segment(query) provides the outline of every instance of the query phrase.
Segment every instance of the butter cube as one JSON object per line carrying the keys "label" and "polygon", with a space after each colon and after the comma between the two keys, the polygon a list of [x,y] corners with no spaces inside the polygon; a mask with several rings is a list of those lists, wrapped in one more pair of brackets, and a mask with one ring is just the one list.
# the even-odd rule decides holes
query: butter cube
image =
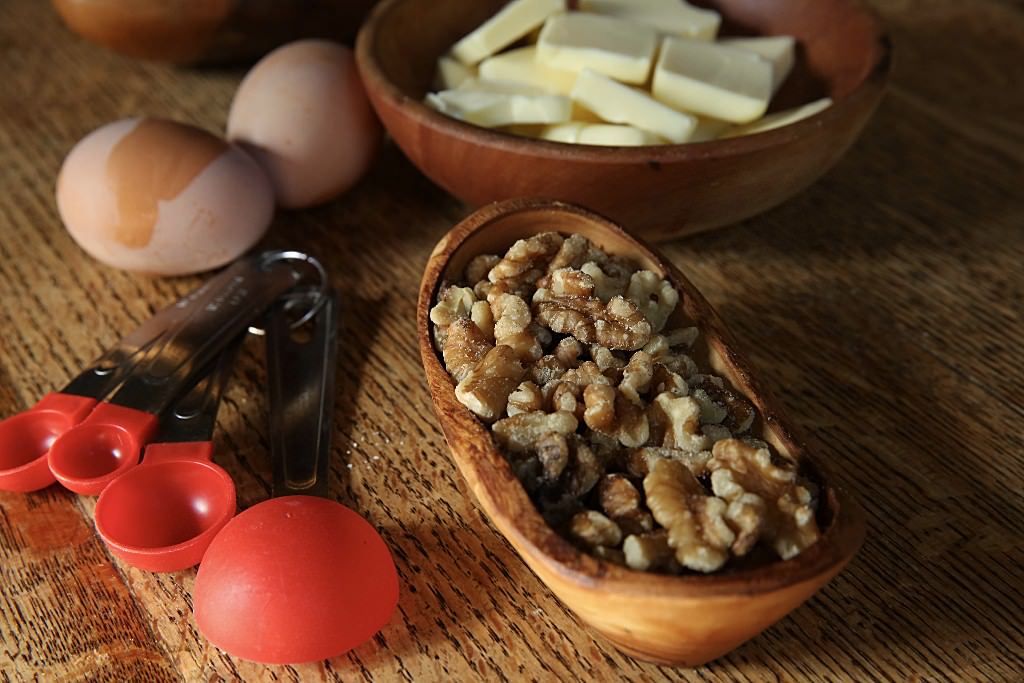
{"label": "butter cube", "polygon": [[675,143],[686,142],[698,124],[695,117],[667,106],[649,96],[646,92],[623,84],[585,67],[578,77],[571,94],[573,99],[608,122],[631,125],[650,132]]}
{"label": "butter cube", "polygon": [[764,114],[771,96],[772,78],[772,64],[761,58],[753,58],[750,51],[734,47],[679,38],[666,37],[662,42],[661,53],[654,71],[652,93],[656,99],[678,109],[735,123],[748,123]]}
{"label": "butter cube", "polygon": [[588,124],[580,121],[568,121],[568,122],[550,125],[543,128],[540,134],[540,138],[551,141],[567,143],[578,143],[580,132]]}
{"label": "butter cube", "polygon": [[479,75],[483,79],[520,82],[542,88],[558,94],[569,95],[576,78],[576,72],[553,68],[537,60],[536,56],[537,50],[535,46],[527,46],[498,54],[483,60],[479,66]]}
{"label": "butter cube", "polygon": [[795,60],[795,39],[791,36],[768,36],[764,37],[740,38],[730,38],[721,40],[719,44],[750,50],[771,63],[773,68],[772,94],[776,92],[791,71]]}
{"label": "butter cube", "polygon": [[452,49],[452,54],[462,62],[472,65],[507,46],[539,26],[551,15],[565,10],[565,0],[512,0],[496,14],[457,42]]}
{"label": "butter cube", "polygon": [[634,146],[663,144],[664,140],[652,133],[633,126],[616,124],[598,124],[579,121],[569,121],[569,122],[547,126],[541,130],[539,137],[543,139],[560,142],[608,146]]}
{"label": "butter cube", "polygon": [[474,69],[449,56],[445,55],[438,59],[437,81],[441,90],[455,88],[464,82],[475,77]]}
{"label": "butter cube", "polygon": [[828,108],[832,103],[831,98],[823,98],[804,105],[783,111],[773,113],[744,126],[738,126],[723,134],[722,138],[727,138],[763,132],[791,124],[814,115]]}
{"label": "butter cube", "polygon": [[548,124],[568,121],[572,112],[572,102],[568,97],[552,94],[542,89],[515,83],[472,80],[465,82],[457,88],[428,94],[426,98],[427,105],[445,114],[473,124],[489,128],[517,124]]}
{"label": "butter cube", "polygon": [[715,11],[692,6],[680,0],[579,0],[579,9],[585,11],[616,17],[652,27],[664,34],[672,34],[698,40],[711,41],[715,39],[721,23],[721,16]]}
{"label": "butter cube", "polygon": [[551,95],[551,92],[539,87],[530,84],[505,80],[479,78],[466,79],[456,90],[509,95]]}
{"label": "butter cube", "polygon": [[657,46],[657,33],[654,29],[611,17],[580,12],[571,12],[552,16],[545,22],[538,39],[536,56],[550,67],[578,72],[586,68],[627,83],[642,84],[647,80]]}
{"label": "butter cube", "polygon": [[565,123],[551,125],[543,128],[539,136],[543,139],[560,142],[608,146],[634,146],[663,144],[664,140],[651,132],[627,125],[611,124],[597,124],[579,121],[570,121]]}
{"label": "butter cube", "polygon": [[663,142],[658,136],[648,131],[628,125],[602,124],[591,124],[583,126],[576,142],[583,144],[611,146],[630,146],[655,145]]}

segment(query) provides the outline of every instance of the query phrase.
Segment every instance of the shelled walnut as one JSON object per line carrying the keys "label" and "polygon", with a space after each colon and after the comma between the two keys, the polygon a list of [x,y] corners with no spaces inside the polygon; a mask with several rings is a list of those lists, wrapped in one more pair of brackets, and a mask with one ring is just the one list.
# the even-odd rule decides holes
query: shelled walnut
{"label": "shelled walnut", "polygon": [[564,236],[548,232],[517,241],[505,253],[474,256],[459,281],[441,286],[431,315],[435,344],[456,384],[456,397],[491,428],[495,441],[547,522],[593,556],[637,570],[667,573],[710,572],[729,567],[732,558],[750,556],[761,545],[786,560],[818,541],[816,487],[753,435],[758,416],[751,402],[699,363],[698,328],[672,325],[680,294],[663,276],[607,253],[581,235]]}

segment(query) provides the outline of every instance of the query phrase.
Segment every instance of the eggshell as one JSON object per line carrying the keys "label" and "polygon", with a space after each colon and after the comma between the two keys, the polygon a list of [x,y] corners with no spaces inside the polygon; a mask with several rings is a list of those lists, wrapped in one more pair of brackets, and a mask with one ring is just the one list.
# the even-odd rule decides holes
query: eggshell
{"label": "eggshell", "polygon": [[279,205],[289,208],[302,208],[326,202],[348,190],[367,170],[379,147],[381,128],[369,103],[356,67],[352,51],[343,45],[323,40],[302,40],[285,45],[273,51],[252,68],[241,83],[232,103],[227,128],[228,138],[248,151],[266,170],[273,184]]}
{"label": "eggshell", "polygon": [[202,129],[166,120],[131,118],[110,123],[85,136],[66,157],[57,180],[57,205],[68,232],[86,252],[106,264],[123,269],[163,275],[178,275],[208,270],[228,263],[253,246],[267,230],[274,213],[273,190],[264,172],[246,153]]}

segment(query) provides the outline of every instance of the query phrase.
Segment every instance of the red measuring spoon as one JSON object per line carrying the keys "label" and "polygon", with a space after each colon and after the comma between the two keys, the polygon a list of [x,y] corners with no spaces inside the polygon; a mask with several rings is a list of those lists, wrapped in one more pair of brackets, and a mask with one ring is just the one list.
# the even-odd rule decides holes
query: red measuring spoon
{"label": "red measuring spoon", "polygon": [[235,487],[227,471],[212,462],[213,445],[211,440],[221,396],[231,374],[238,345],[237,341],[223,352],[215,364],[175,406],[162,421],[156,442],[146,446],[141,464],[110,482],[99,496],[95,511],[95,522],[98,533],[112,553],[133,566],[152,571],[178,571],[198,564],[214,536],[236,512]]}
{"label": "red measuring spoon", "polygon": [[93,411],[98,401],[120,384],[128,370],[141,360],[143,350],[152,345],[172,326],[196,307],[205,304],[211,285],[207,283],[176,302],[162,309],[132,332],[124,336],[115,347],[109,349],[61,390],[48,393],[33,408],[0,421],[0,490],[25,492],[41,489],[53,483],[55,479],[48,465],[47,455],[53,442],[62,434],[80,422]]}
{"label": "red measuring spoon", "polygon": [[101,403],[81,422],[58,437],[50,447],[48,462],[53,475],[67,488],[81,494],[98,495],[112,480],[137,464],[141,448],[154,437],[160,415],[223,347],[282,294],[301,280],[304,274],[292,266],[296,263],[316,263],[310,257],[289,252],[268,252],[239,261],[217,276],[205,296],[205,305],[193,307],[183,319],[177,322],[154,344],[147,348],[142,359],[130,369],[119,389],[105,402]]}
{"label": "red measuring spoon", "polygon": [[393,559],[382,538],[366,520],[341,504],[325,498],[327,486],[335,366],[336,302],[331,294],[315,318],[311,338],[303,344],[291,336],[281,310],[273,312],[267,328],[268,372],[271,407],[271,450],[274,463],[274,496],[279,496],[253,506],[232,519],[212,541],[201,563],[193,591],[194,612],[198,628],[213,644],[232,655],[259,662],[283,664],[318,660],[336,656],[368,640],[388,622],[398,602],[398,578]]}

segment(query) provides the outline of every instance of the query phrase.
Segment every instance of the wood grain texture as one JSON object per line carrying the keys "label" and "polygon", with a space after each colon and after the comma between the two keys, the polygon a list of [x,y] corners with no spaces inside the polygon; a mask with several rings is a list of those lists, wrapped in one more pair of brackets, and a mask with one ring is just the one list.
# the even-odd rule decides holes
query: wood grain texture
{"label": "wood grain texture", "polygon": [[[873,0],[891,32],[896,51],[890,91],[864,134],[840,163],[813,187],[777,209],[737,226],[664,246],[664,251],[712,302],[810,444],[865,507],[869,539],[849,568],[806,604],[735,652],[700,669],[673,669],[633,661],[585,629],[548,591],[470,502],[433,415],[415,339],[415,300],[420,275],[435,241],[470,210],[433,186],[388,145],[366,180],[341,200],[312,211],[279,213],[265,245],[307,249],[327,260],[343,298],[332,496],[369,518],[392,548],[402,583],[398,614],[375,639],[345,656],[308,666],[266,667],[235,660],[204,644],[191,619],[192,570],[162,576],[135,570],[110,558],[92,530],[93,501],[52,488],[32,495],[0,494],[0,680],[344,680],[1019,681],[1024,667],[1024,464],[1024,373],[1020,359],[1024,298],[1024,94],[1017,83],[1024,56],[1024,9],[1009,0]],[[220,130],[242,71],[185,70],[133,61],[95,49],[65,32],[47,2],[4,0],[0,10],[0,416],[27,408],[161,305],[194,286],[199,279],[149,279],[101,267],[78,249],[61,227],[52,197],[61,158],[82,135],[116,117],[161,114]],[[268,496],[269,482],[261,344],[248,343],[219,421],[215,458],[234,476],[242,508]]]}

